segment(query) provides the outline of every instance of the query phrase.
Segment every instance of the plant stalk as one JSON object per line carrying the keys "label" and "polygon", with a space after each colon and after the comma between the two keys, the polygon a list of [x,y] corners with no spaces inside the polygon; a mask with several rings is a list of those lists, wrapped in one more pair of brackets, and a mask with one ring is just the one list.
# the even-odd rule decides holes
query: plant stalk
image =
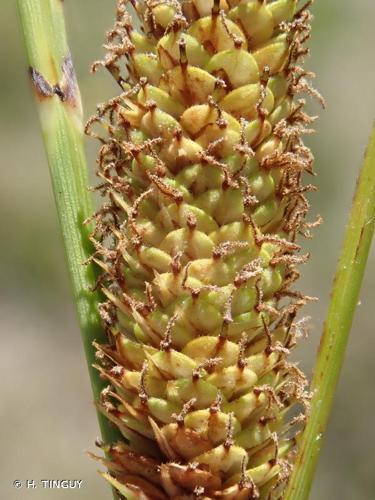
{"label": "plant stalk", "polygon": [[322,445],[324,435],[331,410],[334,396],[340,373],[359,295],[375,226],[375,123],[366,153],[363,166],[359,177],[347,228],[333,286],[329,308],[321,341],[311,387],[313,394],[310,417],[300,442],[299,451],[291,479],[284,500],[304,500],[308,498]]}
{"label": "plant stalk", "polygon": [[[78,316],[95,402],[105,385],[92,365],[95,361],[95,350],[91,342],[95,340],[101,343],[108,341],[102,328],[98,311],[99,295],[89,290],[95,286],[96,276],[92,265],[84,266],[83,262],[91,255],[92,249],[89,239],[90,227],[83,225],[83,221],[94,213],[90,194],[88,190],[89,185],[83,135],[81,99],[72,64],[66,37],[62,0],[18,0],[18,4],[29,64],[30,79],[36,98],[55,199],[65,250],[74,300]],[[119,434],[106,418],[98,414],[100,429],[104,442],[112,442],[119,438]]]}

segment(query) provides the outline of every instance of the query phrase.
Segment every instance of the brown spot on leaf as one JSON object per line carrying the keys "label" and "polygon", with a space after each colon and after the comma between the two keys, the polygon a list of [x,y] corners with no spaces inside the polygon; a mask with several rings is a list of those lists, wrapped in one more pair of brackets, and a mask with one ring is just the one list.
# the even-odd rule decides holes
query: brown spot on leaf
{"label": "brown spot on leaf", "polygon": [[29,72],[31,81],[39,99],[50,97],[54,94],[54,89],[45,79],[35,68],[29,67]]}
{"label": "brown spot on leaf", "polygon": [[43,99],[55,95],[57,95],[61,101],[69,104],[74,107],[77,105],[78,86],[70,54],[64,58],[62,66],[62,77],[60,82],[53,85],[50,84],[39,71],[29,66],[29,72],[32,83],[39,99]]}
{"label": "brown spot on leaf", "polygon": [[68,102],[71,106],[76,106],[77,102],[78,85],[72,62],[71,54],[68,54],[64,59],[62,67],[63,76],[58,86],[61,91],[63,95],[62,100]]}
{"label": "brown spot on leaf", "polygon": [[354,262],[356,262],[358,257],[358,255],[361,250],[365,233],[365,228],[366,224],[363,226],[362,226],[360,235],[356,249],[355,253]]}

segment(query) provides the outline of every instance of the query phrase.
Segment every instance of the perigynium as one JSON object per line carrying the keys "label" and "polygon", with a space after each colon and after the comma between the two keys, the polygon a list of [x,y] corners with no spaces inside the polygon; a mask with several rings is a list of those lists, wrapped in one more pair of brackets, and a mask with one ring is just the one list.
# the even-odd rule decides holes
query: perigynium
{"label": "perigynium", "polygon": [[[301,92],[318,96],[306,80],[312,76],[300,66],[308,51],[303,43],[309,38],[311,12],[296,0],[119,0],[116,23],[107,40],[107,56],[102,63],[120,84],[120,94],[100,107],[88,125],[88,131],[102,142],[98,158],[99,190],[106,201],[94,217],[97,226],[92,237],[96,250],[92,260],[104,270],[99,285],[108,301],[101,305],[101,314],[110,339],[108,345],[98,345],[98,369],[110,385],[101,396],[100,410],[117,426],[125,438],[121,442],[102,445],[108,455],[106,479],[127,499],[281,499],[293,464],[297,435],[303,427],[309,398],[303,373],[287,359],[304,325],[295,316],[310,298],[292,288],[299,275],[297,266],[306,262],[297,237],[310,235],[309,229],[319,222],[306,222],[309,206],[305,193],[314,187],[303,183],[304,174],[312,175],[313,156],[300,137],[309,132],[312,119],[305,113]],[[93,124],[100,124],[105,132],[93,133]]]}

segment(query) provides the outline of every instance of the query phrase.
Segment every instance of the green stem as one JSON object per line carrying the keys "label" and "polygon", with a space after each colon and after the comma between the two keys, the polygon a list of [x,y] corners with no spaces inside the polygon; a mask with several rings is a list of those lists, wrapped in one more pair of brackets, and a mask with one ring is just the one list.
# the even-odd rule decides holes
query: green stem
{"label": "green stem", "polygon": [[301,439],[299,452],[294,470],[284,500],[303,500],[308,498],[322,443],[343,361],[354,314],[357,304],[375,226],[375,123],[358,182],[340,259],[334,281],[330,305],[320,346],[311,388],[314,394],[312,401],[311,412],[306,428]]}
{"label": "green stem", "polygon": [[[91,197],[88,191],[88,182],[86,158],[84,149],[81,100],[70,57],[66,36],[62,0],[18,0],[18,4],[30,68],[30,77],[37,100],[40,119],[56,203],[65,249],[75,304],[77,311],[95,401],[105,385],[92,365],[95,361],[95,351],[92,344],[93,340],[105,343],[107,339],[101,326],[98,310],[99,296],[89,290],[95,285],[96,277],[94,267],[81,264],[93,253],[88,237],[91,228],[83,225],[83,221],[93,213]],[[98,415],[102,437],[105,442],[113,442],[119,437],[118,433],[102,415]]]}

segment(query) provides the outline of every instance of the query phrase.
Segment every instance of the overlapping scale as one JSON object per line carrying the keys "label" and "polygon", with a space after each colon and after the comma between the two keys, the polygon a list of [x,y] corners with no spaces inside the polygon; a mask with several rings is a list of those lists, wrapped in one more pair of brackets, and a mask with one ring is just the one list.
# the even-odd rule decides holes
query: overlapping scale
{"label": "overlapping scale", "polygon": [[[98,347],[98,368],[109,383],[98,407],[122,431],[124,442],[104,445],[109,455],[107,480],[127,499],[222,499],[280,499],[292,466],[296,435],[304,420],[299,411],[308,404],[304,375],[286,359],[303,326],[294,317],[309,298],[291,289],[299,274],[296,265],[306,262],[295,239],[315,224],[305,221],[309,206],[304,194],[312,186],[302,186],[303,173],[311,174],[313,157],[300,138],[312,121],[303,110],[303,101],[294,95],[311,91],[299,62],[307,53],[303,44],[309,35],[310,12],[295,0],[131,0],[119,0],[115,28],[108,34],[107,55],[102,63],[113,75],[122,89],[118,96],[100,107],[87,128],[103,142],[98,156],[100,189],[108,201],[95,216],[95,260],[104,271],[100,284],[108,300],[100,309],[111,343]],[[92,131],[95,124],[102,125],[104,133]]]}

